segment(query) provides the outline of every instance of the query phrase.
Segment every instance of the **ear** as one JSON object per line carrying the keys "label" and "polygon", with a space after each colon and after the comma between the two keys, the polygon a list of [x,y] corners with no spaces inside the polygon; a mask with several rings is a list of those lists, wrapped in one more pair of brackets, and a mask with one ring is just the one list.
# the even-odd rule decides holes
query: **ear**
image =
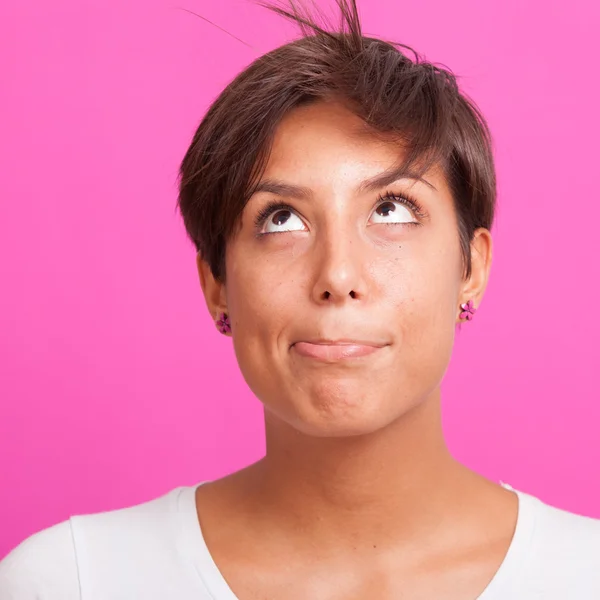
{"label": "ear", "polygon": [[196,256],[197,268],[201,286],[204,296],[206,304],[212,319],[216,322],[220,317],[221,313],[228,313],[227,306],[225,284],[220,280],[215,278],[209,265],[201,256],[199,251]]}
{"label": "ear", "polygon": [[471,276],[463,282],[459,300],[459,304],[465,303],[472,299],[475,309],[480,305],[488,283],[492,263],[493,247],[492,236],[488,229],[480,228],[475,231],[471,244]]}

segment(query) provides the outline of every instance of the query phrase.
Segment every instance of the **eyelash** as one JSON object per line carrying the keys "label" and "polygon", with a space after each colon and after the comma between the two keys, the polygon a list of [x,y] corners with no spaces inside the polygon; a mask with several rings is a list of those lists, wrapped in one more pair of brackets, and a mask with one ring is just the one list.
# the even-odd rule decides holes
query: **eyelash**
{"label": "eyelash", "polygon": [[[425,218],[425,214],[419,202],[413,197],[406,193],[399,195],[389,191],[379,195],[376,204],[375,209],[386,202],[399,202],[407,207],[420,219]],[[284,202],[272,200],[267,203],[258,213],[255,218],[255,228],[260,229],[271,215],[280,210],[286,210],[297,214],[297,211],[290,205]],[[419,222],[406,223],[403,225],[421,225],[420,221]],[[392,223],[388,225],[396,225]]]}
{"label": "eyelash", "polygon": [[257,229],[261,228],[269,217],[276,212],[281,210],[285,210],[296,213],[296,211],[293,207],[286,203],[280,201],[276,201],[272,200],[267,203],[258,213],[255,218],[255,226]]}
{"label": "eyelash", "polygon": [[[376,208],[387,202],[398,202],[404,205],[412,211],[419,221],[410,223],[406,223],[403,225],[421,225],[420,219],[426,219],[426,214],[421,205],[414,197],[406,193],[400,194],[396,194],[390,191],[378,196],[378,201],[375,207]],[[396,225],[391,223],[388,225]]]}

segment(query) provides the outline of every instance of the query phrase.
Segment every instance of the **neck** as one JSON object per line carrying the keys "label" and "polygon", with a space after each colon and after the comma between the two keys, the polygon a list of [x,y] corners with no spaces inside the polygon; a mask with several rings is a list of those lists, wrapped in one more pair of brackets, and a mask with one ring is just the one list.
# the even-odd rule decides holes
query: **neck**
{"label": "neck", "polygon": [[460,487],[468,477],[466,469],[452,458],[445,443],[441,423],[440,394],[438,389],[432,396],[398,420],[376,433],[346,438],[320,438],[303,435],[282,421],[266,418],[267,452],[265,458],[252,467],[253,494],[264,513],[292,526],[316,531],[319,535],[354,536],[363,529],[371,535],[397,535],[399,529],[406,535],[422,535],[423,529],[432,526],[450,500],[460,494]]}

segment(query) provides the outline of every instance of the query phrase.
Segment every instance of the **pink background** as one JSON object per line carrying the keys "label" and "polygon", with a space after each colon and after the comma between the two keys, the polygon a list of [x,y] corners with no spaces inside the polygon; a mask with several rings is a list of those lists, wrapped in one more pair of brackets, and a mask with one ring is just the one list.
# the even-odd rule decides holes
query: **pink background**
{"label": "pink background", "polygon": [[[2,81],[0,135],[0,557],[27,535],[77,513],[106,510],[147,500],[177,486],[217,477],[262,456],[262,411],[238,373],[230,341],[216,333],[201,296],[192,249],[175,208],[177,167],[198,121],[225,84],[255,57],[288,40],[295,30],[275,16],[245,0],[12,1],[0,6],[0,68]],[[365,32],[412,44],[429,58],[451,66],[487,116],[495,136],[500,196],[495,236],[496,252],[490,288],[475,321],[462,329],[444,388],[444,416],[449,443],[456,456],[489,478],[500,479],[568,510],[600,517],[600,404],[597,390],[600,335],[598,263],[600,210],[596,181],[599,155],[598,3],[591,0],[418,1],[361,0]],[[194,10],[249,43],[250,48],[178,7]]]}

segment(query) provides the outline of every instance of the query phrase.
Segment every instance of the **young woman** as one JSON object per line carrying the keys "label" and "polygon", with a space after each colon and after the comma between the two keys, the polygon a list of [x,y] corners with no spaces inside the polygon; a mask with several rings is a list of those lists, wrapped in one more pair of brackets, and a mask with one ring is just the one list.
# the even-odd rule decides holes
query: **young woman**
{"label": "young woman", "polygon": [[222,479],[176,490],[137,507],[73,518],[23,541],[0,565],[1,600],[198,600],[319,599],[579,600],[600,598],[600,522],[551,507],[531,495],[482,478],[453,459],[445,443],[440,418],[440,385],[449,362],[457,325],[472,320],[484,296],[492,258],[491,230],[495,201],[495,174],[487,127],[476,106],[460,93],[452,74],[403,51],[408,48],[362,36],[354,2],[340,2],[344,25],[340,32],[327,32],[301,13],[280,11],[303,25],[305,36],[256,60],[225,89],[205,116],[182,163],[179,204],[188,233],[198,249],[197,266],[208,309],[221,333],[231,337],[244,379],[264,405],[267,453],[262,460]]}

